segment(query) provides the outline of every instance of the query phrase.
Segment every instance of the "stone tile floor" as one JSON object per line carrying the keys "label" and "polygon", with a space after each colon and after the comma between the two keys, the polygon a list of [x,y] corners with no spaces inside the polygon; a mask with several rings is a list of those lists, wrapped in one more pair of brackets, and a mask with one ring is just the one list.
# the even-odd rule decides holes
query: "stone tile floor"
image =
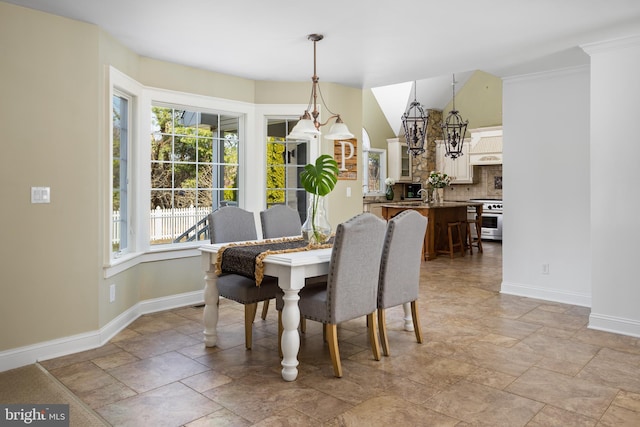
{"label": "stone tile floor", "polygon": [[267,320],[257,319],[254,325],[254,343],[251,352],[244,349],[243,306],[223,299],[220,305],[219,346],[206,349],[202,342],[202,307],[189,307],[142,316],[102,348],[41,362],[43,366],[82,400],[115,426],[387,426],[458,426],[471,425],[518,426],[640,426],[640,339],[587,329],[589,308],[499,294],[501,275],[501,244],[487,241],[484,254],[456,258],[440,257],[422,265],[420,312],[425,342],[417,345],[414,333],[403,331],[402,307],[386,311],[392,356],[374,362],[367,341],[365,318],[345,323],[338,329],[344,373],[343,379],[334,378],[327,346],[323,343],[321,325],[308,321],[306,334],[301,335],[299,376],[296,382],[282,381],[277,346],[277,312],[271,306]]}

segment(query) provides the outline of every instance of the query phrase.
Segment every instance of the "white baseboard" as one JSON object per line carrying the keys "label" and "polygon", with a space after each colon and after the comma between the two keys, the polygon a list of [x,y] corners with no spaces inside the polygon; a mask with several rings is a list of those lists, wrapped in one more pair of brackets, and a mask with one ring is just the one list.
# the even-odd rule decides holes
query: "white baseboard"
{"label": "white baseboard", "polygon": [[504,280],[501,285],[501,293],[526,297],[557,302],[586,307],[591,307],[591,295],[571,292],[561,291],[527,285],[504,282]]}
{"label": "white baseboard", "polygon": [[105,344],[118,333],[142,315],[165,310],[204,303],[204,290],[142,301],[127,310],[98,330],[61,338],[0,352],[0,372],[35,363],[35,362],[59,357],[100,347]]}
{"label": "white baseboard", "polygon": [[640,337],[640,321],[598,314],[596,313],[591,313],[589,320],[589,329],[599,330],[609,332],[625,335],[636,337]]}
{"label": "white baseboard", "polygon": [[[587,307],[591,307],[591,296],[577,293],[563,292],[525,285],[502,282],[501,289],[501,293],[526,297],[557,302]],[[608,332],[640,338],[640,321],[636,320],[604,315],[592,312],[590,315],[588,328]]]}

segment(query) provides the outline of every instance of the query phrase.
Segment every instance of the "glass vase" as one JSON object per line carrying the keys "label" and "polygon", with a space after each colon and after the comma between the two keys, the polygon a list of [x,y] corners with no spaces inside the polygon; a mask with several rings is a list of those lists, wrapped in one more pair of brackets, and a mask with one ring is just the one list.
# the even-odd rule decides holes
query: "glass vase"
{"label": "glass vase", "polygon": [[435,203],[441,203],[442,201],[443,189],[441,188],[433,188],[432,193],[432,202]]}
{"label": "glass vase", "polygon": [[313,194],[309,194],[307,213],[307,217],[302,226],[302,235],[304,240],[310,245],[320,245],[326,243],[331,238],[331,226],[328,221],[325,206],[325,197]]}

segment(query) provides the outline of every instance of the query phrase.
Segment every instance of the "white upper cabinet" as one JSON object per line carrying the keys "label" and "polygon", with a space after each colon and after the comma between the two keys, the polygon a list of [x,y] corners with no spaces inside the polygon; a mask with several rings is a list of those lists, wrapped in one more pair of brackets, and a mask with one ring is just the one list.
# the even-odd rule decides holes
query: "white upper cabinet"
{"label": "white upper cabinet", "polygon": [[436,141],[436,167],[438,171],[445,173],[453,178],[452,179],[451,184],[473,184],[473,165],[470,164],[470,157],[469,153],[470,149],[470,139],[465,139],[463,145],[462,151],[463,155],[454,160],[449,157],[445,156],[446,152],[444,142],[440,140]]}
{"label": "white upper cabinet", "polygon": [[387,139],[388,145],[387,155],[388,161],[388,176],[398,182],[412,182],[412,163],[409,154],[407,150],[408,148],[407,144],[399,141],[399,138]]}
{"label": "white upper cabinet", "polygon": [[479,128],[470,130],[471,138],[470,163],[473,165],[495,165],[502,164],[503,154],[502,156],[503,146],[503,135],[502,126]]}

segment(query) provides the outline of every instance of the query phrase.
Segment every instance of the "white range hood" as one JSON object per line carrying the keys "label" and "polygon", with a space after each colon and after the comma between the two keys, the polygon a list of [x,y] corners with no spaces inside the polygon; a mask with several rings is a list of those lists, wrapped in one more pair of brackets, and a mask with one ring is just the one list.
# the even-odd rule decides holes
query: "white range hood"
{"label": "white range hood", "polygon": [[479,128],[470,130],[471,136],[469,156],[470,165],[498,165],[502,164],[503,153],[502,155],[503,141],[502,126],[491,127]]}

